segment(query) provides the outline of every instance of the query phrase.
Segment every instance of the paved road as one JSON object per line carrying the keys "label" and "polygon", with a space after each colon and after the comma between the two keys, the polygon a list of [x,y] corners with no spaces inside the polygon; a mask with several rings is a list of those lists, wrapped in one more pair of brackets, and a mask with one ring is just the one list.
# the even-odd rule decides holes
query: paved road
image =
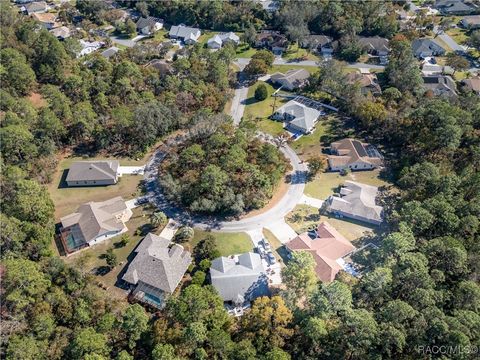
{"label": "paved road", "polygon": [[[286,60],[280,57],[276,57],[272,65],[288,65],[304,67],[316,67],[320,65],[320,62],[308,60],[304,61],[296,61]],[[385,67],[381,65],[377,65],[357,62],[353,63],[349,63],[346,67],[359,69],[363,68],[367,69],[384,70]],[[239,58],[234,62],[241,67],[241,71],[249,62],[251,58]]]}
{"label": "paved road", "polygon": [[243,72],[245,65],[240,64],[236,63],[239,67],[241,71],[239,74],[239,80],[236,86],[234,96],[231,107],[230,111],[230,115],[232,116],[235,126],[237,126],[240,124],[245,108],[246,101],[248,94],[248,83],[245,76]]}

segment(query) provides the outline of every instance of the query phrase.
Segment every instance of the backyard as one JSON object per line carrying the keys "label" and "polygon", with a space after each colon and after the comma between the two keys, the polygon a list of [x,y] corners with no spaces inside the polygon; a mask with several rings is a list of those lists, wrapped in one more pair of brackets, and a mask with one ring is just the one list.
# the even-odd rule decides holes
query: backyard
{"label": "backyard", "polygon": [[338,172],[324,172],[320,173],[312,180],[307,183],[305,189],[305,194],[311,197],[324,200],[330,195],[341,185],[347,180],[354,181],[378,187],[392,185],[381,177],[380,169],[370,171],[363,171],[351,172],[344,176],[343,176]]}
{"label": "backyard", "polygon": [[217,247],[219,251],[222,256],[226,256],[243,253],[253,250],[253,244],[248,234],[242,232],[240,233],[219,232],[211,231],[211,232],[195,228],[194,231],[195,234],[193,239],[184,245],[189,251],[193,251],[193,249],[201,240],[205,239],[207,235],[213,235],[216,240]]}
{"label": "backyard", "polygon": [[[49,192],[55,207],[55,216],[56,220],[75,211],[81,204],[91,201],[103,201],[117,196],[121,196],[126,200],[136,197],[140,194],[139,185],[143,177],[140,175],[123,175],[115,185],[103,186],[77,187],[67,187],[65,180],[70,166],[74,161],[97,160],[103,160],[106,158],[94,157],[90,158],[74,157],[69,157],[61,160],[51,182],[48,187]],[[122,166],[137,166],[144,165],[144,162],[134,160],[127,158],[116,158]]]}
{"label": "backyard", "polygon": [[[125,266],[130,256],[140,241],[149,231],[159,235],[163,228],[152,229],[149,221],[152,210],[151,206],[147,205],[133,209],[133,215],[126,224],[128,231],[124,234],[128,234],[130,241],[124,246],[117,245],[123,234],[106,240],[106,241],[95,246],[84,249],[65,258],[66,263],[72,264],[84,273],[93,272],[99,282],[108,288],[115,289],[117,293],[121,294],[122,290],[114,287],[118,276]],[[118,265],[109,272],[104,255],[109,248],[113,248],[113,252],[117,257]]]}
{"label": "backyard", "polygon": [[297,205],[285,218],[287,223],[298,233],[301,233],[315,228],[320,222],[325,221],[331,224],[334,228],[346,238],[351,241],[353,241],[361,237],[367,233],[374,230],[375,228],[369,225],[357,221],[344,218],[340,219],[330,216],[320,215],[318,209],[314,207],[306,205]]}

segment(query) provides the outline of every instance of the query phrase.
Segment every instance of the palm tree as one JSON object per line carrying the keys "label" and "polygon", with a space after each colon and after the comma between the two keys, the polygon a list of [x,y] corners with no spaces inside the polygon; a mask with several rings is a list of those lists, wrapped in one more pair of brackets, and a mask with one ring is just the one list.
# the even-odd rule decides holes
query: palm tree
{"label": "palm tree", "polygon": [[150,216],[150,221],[152,225],[152,226],[157,227],[166,224],[168,219],[167,218],[167,217],[163,212],[159,211],[152,213],[151,218]]}

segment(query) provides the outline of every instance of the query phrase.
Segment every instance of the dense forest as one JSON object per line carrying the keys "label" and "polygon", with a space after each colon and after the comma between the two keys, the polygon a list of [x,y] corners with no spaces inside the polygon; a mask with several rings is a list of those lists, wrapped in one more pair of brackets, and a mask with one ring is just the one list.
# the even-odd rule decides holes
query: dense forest
{"label": "dense forest", "polygon": [[159,179],[169,198],[187,207],[193,212],[214,213],[228,215],[239,215],[246,211],[263,207],[272,195],[289,166],[288,162],[275,145],[260,141],[254,131],[246,128],[236,131],[232,124],[219,123],[219,126],[212,127],[208,133],[199,132],[181,144],[177,150],[170,149],[166,160],[162,164],[162,172]]}
{"label": "dense forest", "polygon": [[[82,269],[68,266],[50,251],[54,230],[54,206],[44,185],[50,178],[58,151],[68,148],[136,155],[176,129],[196,129],[199,124],[228,120],[217,114],[228,99],[231,78],[230,65],[235,53],[228,47],[212,54],[197,46],[173,62],[174,75],[162,75],[145,64],[147,60],[135,49],[125,51],[114,61],[94,55],[85,60],[75,59],[71,42],[60,42],[45,30],[36,31],[33,23],[2,1],[0,14],[1,30],[0,104],[1,198],[0,208],[2,357],[10,360],[67,359],[147,359],[162,360],[185,359],[283,360],[294,359],[402,359],[439,358],[472,359],[479,355],[466,352],[480,345],[480,223],[480,101],[473,94],[462,94],[456,102],[439,99],[419,91],[421,79],[406,36],[396,36],[392,42],[392,55],[383,80],[387,88],[379,98],[359,97],[358,90],[343,83],[342,63],[330,62],[321,66],[308,90],[313,97],[331,100],[357,120],[357,130],[383,147],[399,191],[384,198],[389,228],[375,239],[381,246],[367,257],[354,259],[367,270],[360,279],[344,275],[330,284],[317,283],[311,258],[296,255],[283,272],[287,290],[271,298],[259,298],[240,320],[227,316],[221,299],[209,285],[188,284],[169,300],[165,311],[151,315],[142,306],[120,303],[95,284],[93,277]],[[211,2],[171,2],[147,2],[151,15],[177,14],[179,22],[182,14],[193,14],[203,21],[236,21],[238,8],[268,24],[290,31],[295,27],[291,8],[312,9],[304,12],[310,26],[340,37],[360,33],[391,35],[394,28],[388,15],[389,3],[324,1],[308,3],[282,2],[282,24],[275,24],[250,4],[214,2],[222,14],[216,20],[210,20],[196,9]],[[275,165],[286,166],[275,150],[248,137],[248,128],[234,133],[227,124],[216,133],[179,150],[179,161],[168,170],[178,174],[186,163],[196,162],[203,152],[205,160],[188,168],[219,167],[242,166],[253,156],[263,171]],[[447,355],[422,353],[419,349],[432,344],[458,348]],[[283,174],[280,167],[263,179],[265,195]],[[205,150],[220,149],[218,158]],[[32,100],[41,98],[41,106],[32,106]],[[244,209],[254,204],[244,200]],[[234,10],[223,13],[227,5]],[[201,189],[190,188],[202,196]]]}

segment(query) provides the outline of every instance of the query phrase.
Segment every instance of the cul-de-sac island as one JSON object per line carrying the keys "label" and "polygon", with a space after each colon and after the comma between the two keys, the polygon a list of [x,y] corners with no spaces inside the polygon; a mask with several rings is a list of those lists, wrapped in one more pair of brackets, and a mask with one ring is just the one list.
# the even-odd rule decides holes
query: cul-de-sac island
{"label": "cul-de-sac island", "polygon": [[0,230],[1,358],[7,360],[198,359],[266,360],[367,359],[473,359],[479,357],[480,331],[480,2],[473,0],[307,0],[178,0],[174,1],[86,0],[0,0],[0,127],[1,177]]}

